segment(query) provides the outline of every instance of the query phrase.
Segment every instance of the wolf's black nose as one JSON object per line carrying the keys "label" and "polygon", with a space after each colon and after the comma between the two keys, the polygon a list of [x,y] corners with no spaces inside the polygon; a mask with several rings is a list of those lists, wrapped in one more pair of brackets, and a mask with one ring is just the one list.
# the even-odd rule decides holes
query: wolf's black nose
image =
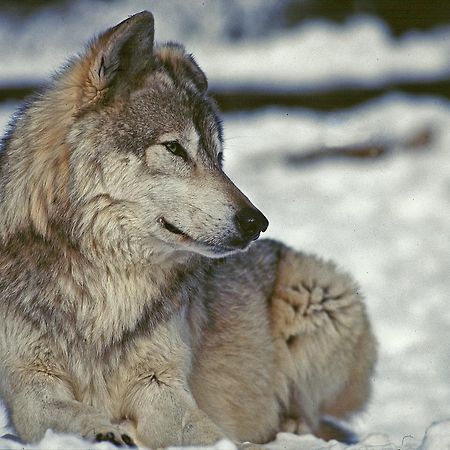
{"label": "wolf's black nose", "polygon": [[237,212],[235,220],[242,235],[246,239],[252,239],[254,240],[258,238],[260,233],[266,231],[269,223],[265,216],[258,210],[250,207],[246,207]]}

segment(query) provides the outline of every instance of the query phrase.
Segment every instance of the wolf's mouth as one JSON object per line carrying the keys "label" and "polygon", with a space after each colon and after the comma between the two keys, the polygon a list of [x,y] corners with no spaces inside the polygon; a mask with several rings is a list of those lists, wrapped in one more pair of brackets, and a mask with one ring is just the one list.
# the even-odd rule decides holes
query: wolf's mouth
{"label": "wolf's mouth", "polygon": [[186,234],[181,230],[172,224],[168,222],[162,217],[161,216],[158,220],[159,223],[166,229],[170,232],[181,236],[188,237],[188,235]]}
{"label": "wolf's mouth", "polygon": [[164,229],[173,234],[179,236],[178,242],[191,245],[196,244],[205,251],[203,252],[197,249],[197,251],[210,257],[216,255],[217,257],[222,256],[225,254],[231,254],[237,251],[246,249],[251,241],[257,239],[258,236],[253,236],[251,240],[239,238],[232,239],[225,243],[214,243],[210,241],[203,241],[197,240],[184,232],[176,226],[166,220],[164,217],[160,216],[157,221]]}

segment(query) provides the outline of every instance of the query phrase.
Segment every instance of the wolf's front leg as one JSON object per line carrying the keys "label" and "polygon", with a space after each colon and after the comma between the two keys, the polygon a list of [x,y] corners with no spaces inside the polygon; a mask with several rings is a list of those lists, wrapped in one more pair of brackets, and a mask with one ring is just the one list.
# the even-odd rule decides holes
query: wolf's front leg
{"label": "wolf's front leg", "polygon": [[[163,448],[174,445],[183,446],[211,445],[222,439],[226,438],[225,434],[214,424],[204,412],[199,409],[187,388],[186,384],[173,384],[169,385],[159,378],[151,377],[150,385],[135,386],[134,394],[130,396],[127,408],[129,412],[133,411],[133,416],[137,429],[137,442],[151,448]],[[260,445],[249,443],[236,443],[238,450],[264,450]]]}
{"label": "wolf's front leg", "polygon": [[205,445],[214,443],[225,437],[218,427],[197,407],[192,397],[183,385],[165,384],[164,375],[141,383],[133,387],[134,392],[128,396],[126,407],[126,413],[136,424],[137,441],[151,448],[159,448],[171,445]]}
{"label": "wolf's front leg", "polygon": [[7,384],[11,388],[5,397],[10,410],[13,424],[22,439],[29,442],[36,442],[42,438],[48,428],[59,432],[74,433],[93,441],[110,441],[117,445],[135,445],[127,429],[121,426],[111,423],[108,418],[99,411],[92,407],[75,400],[70,383],[65,382],[59,374],[54,374],[50,371],[25,365],[16,372],[8,374]]}
{"label": "wolf's front leg", "polygon": [[136,341],[134,351],[129,353],[122,375],[125,380],[121,415],[135,423],[138,442],[153,449],[173,445],[200,445],[211,444],[225,437],[224,433],[198,407],[189,389],[187,380],[191,364],[191,351],[189,343],[189,331],[181,314],[156,328],[149,339],[144,337]]}

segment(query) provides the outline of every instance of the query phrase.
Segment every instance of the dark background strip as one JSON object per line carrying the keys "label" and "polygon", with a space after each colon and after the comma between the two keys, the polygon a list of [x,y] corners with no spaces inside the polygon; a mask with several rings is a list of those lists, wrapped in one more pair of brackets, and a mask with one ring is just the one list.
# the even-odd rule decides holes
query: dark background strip
{"label": "dark background strip", "polygon": [[[228,111],[251,110],[268,106],[301,107],[322,110],[334,110],[353,106],[394,91],[418,95],[439,96],[450,100],[450,80],[444,80],[427,83],[401,83],[380,88],[369,88],[347,87],[326,91],[312,91],[308,92],[284,91],[265,89],[260,89],[256,87],[247,89],[237,88],[212,89],[211,94],[217,101],[222,111]],[[27,85],[29,86],[0,86],[0,101],[20,101],[40,88],[37,86]]]}

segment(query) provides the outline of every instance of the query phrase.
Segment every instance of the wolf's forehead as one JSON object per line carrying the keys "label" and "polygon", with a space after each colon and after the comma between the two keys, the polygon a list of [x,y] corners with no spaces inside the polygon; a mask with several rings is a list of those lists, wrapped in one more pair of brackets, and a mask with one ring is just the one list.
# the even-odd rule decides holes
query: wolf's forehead
{"label": "wolf's forehead", "polygon": [[178,136],[207,151],[218,152],[222,144],[221,127],[220,121],[214,107],[207,98],[198,96],[188,91],[178,90],[174,87],[170,88],[158,86],[141,92],[135,96],[131,110],[130,122],[132,127],[136,127],[149,133],[155,138],[159,138],[163,135]]}

